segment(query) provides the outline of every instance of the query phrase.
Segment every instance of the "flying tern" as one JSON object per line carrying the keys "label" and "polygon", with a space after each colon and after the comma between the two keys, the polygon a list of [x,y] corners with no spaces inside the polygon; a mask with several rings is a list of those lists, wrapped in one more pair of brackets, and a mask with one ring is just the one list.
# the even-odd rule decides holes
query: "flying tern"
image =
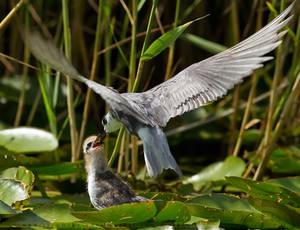
{"label": "flying tern", "polygon": [[144,92],[138,93],[120,93],[113,88],[104,86],[81,75],[59,50],[49,41],[44,40],[38,32],[25,32],[25,40],[33,55],[42,62],[72,78],[84,83],[96,93],[102,97],[110,107],[109,111],[104,117],[102,121],[105,131],[109,133],[117,130],[121,127],[121,123],[125,126],[128,132],[141,138],[143,142],[144,156],[148,173],[150,177],[155,177],[165,169],[173,169],[178,175],[182,176],[182,172],[171,154],[167,140],[162,128],[165,127],[170,119],[219,99],[227,94],[228,90],[232,89],[237,84],[241,83],[244,78],[252,74],[254,70],[262,67],[264,62],[271,60],[272,56],[263,56],[273,50],[280,45],[281,39],[287,31],[279,32],[289,21],[292,16],[286,18],[293,7],[293,2],[289,7],[267,25],[243,41],[232,47],[222,52],[204,60],[191,65],[180,72],[168,80]]}

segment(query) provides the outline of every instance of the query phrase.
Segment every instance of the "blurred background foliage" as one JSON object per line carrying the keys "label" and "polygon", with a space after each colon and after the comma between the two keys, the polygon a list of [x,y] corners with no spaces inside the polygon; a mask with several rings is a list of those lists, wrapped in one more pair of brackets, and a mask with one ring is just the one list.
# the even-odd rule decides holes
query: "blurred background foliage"
{"label": "blurred background foliage", "polygon": [[[288,31],[281,46],[271,54],[276,58],[268,62],[221,100],[171,120],[165,130],[173,154],[186,177],[179,181],[172,172],[167,172],[157,180],[147,179],[142,152],[142,144],[137,138],[121,132],[109,135],[104,143],[111,168],[126,179],[142,195],[165,202],[149,202],[137,212],[141,213],[147,208],[153,211],[147,216],[133,216],[130,221],[122,221],[122,213],[130,213],[135,207],[129,205],[110,211],[121,214],[113,219],[109,211],[91,213],[86,192],[85,177],[81,151],[82,139],[100,131],[102,118],[108,108],[100,97],[92,93],[80,83],[68,81],[65,77],[36,61],[22,41],[22,27],[37,28],[64,52],[81,74],[123,92],[132,91],[142,92],[166,80],[193,63],[200,61],[237,43],[264,26],[292,2],[283,0],[266,1],[262,0],[219,0],[161,1],[139,0],[125,1],[121,0],[27,1],[0,1],[0,47],[1,51],[0,60],[0,145],[0,187],[4,193],[0,193],[0,218],[3,226],[73,228],[111,228],[116,225],[145,227],[168,223],[230,227],[266,228],[285,227],[299,227],[300,147],[300,124],[299,83],[300,57],[299,53],[300,31],[299,0],[293,10],[294,17],[289,24]],[[171,29],[204,16],[207,16],[192,23],[179,38],[160,54],[149,61],[140,60],[140,55],[153,41]],[[22,144],[40,146],[36,130],[27,130],[24,135],[18,128],[7,134],[6,129],[25,126],[46,130],[52,134],[45,139],[53,144],[58,139],[58,147],[54,150],[46,144],[44,149],[22,150]],[[153,22],[147,45],[145,37],[151,14]],[[220,195],[193,197],[214,192],[230,193],[236,196]],[[259,185],[241,177],[257,180],[268,180]],[[13,140],[18,149],[10,148],[8,143]],[[291,214],[282,216],[282,209]],[[252,194],[246,187],[252,188]],[[266,211],[265,207],[273,207]],[[161,212],[168,210],[167,214]]]}

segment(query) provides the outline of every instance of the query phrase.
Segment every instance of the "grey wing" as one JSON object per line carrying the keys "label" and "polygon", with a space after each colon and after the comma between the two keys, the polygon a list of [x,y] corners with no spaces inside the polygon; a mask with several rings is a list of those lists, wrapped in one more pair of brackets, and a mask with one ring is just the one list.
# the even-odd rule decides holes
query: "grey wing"
{"label": "grey wing", "polygon": [[53,43],[42,38],[40,34],[36,31],[32,31],[24,30],[24,36],[25,42],[28,47],[35,57],[42,62],[46,64],[52,68],[63,73],[71,78],[84,83],[90,88],[98,94],[109,104],[115,105],[117,103],[126,103],[122,97],[119,93],[112,89],[90,80],[79,74],[75,68],[66,58],[54,45]]}
{"label": "grey wing", "polygon": [[140,98],[149,98],[148,105],[152,117],[161,127],[165,126],[170,118],[180,115],[216,100],[224,95],[237,84],[242,82],[243,78],[250,75],[254,70],[263,66],[263,62],[272,59],[272,57],[262,57],[267,53],[275,49],[281,43],[280,39],[287,31],[279,32],[288,22],[292,16],[285,19],[293,7],[292,3],[288,8],[266,26],[245,40],[239,43],[233,47],[207,59],[192,65],[188,67],[169,80],[141,94]]}
{"label": "grey wing", "polygon": [[145,109],[139,102],[135,100],[135,94],[130,93],[120,94],[115,90],[110,87],[107,87],[86,78],[78,73],[78,72],[75,68],[57,48],[53,44],[51,41],[47,41],[41,37],[40,33],[36,31],[31,31],[25,30],[24,33],[25,42],[30,50],[37,59],[46,64],[54,69],[63,73],[67,76],[73,79],[84,83],[96,93],[100,95],[110,106],[110,108],[118,114],[126,114],[131,115],[140,122],[154,126],[157,125],[143,112]]}

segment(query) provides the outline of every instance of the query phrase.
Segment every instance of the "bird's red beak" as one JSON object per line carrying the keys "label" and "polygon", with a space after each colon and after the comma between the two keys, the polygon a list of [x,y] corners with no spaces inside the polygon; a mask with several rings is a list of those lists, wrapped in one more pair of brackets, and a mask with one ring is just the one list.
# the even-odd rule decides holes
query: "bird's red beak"
{"label": "bird's red beak", "polygon": [[102,146],[104,142],[103,141],[105,136],[102,135],[104,134],[99,134],[95,140],[94,141],[92,145],[92,147],[98,149]]}

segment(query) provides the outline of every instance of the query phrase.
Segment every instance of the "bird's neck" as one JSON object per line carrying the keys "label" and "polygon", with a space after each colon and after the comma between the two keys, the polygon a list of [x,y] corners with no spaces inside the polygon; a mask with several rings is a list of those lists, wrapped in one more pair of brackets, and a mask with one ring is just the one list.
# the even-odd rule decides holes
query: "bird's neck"
{"label": "bird's neck", "polygon": [[89,164],[87,166],[87,171],[89,175],[95,175],[101,173],[99,174],[106,172],[108,170],[107,165],[107,161],[105,156],[103,155],[105,154],[95,154],[94,157],[91,158]]}

